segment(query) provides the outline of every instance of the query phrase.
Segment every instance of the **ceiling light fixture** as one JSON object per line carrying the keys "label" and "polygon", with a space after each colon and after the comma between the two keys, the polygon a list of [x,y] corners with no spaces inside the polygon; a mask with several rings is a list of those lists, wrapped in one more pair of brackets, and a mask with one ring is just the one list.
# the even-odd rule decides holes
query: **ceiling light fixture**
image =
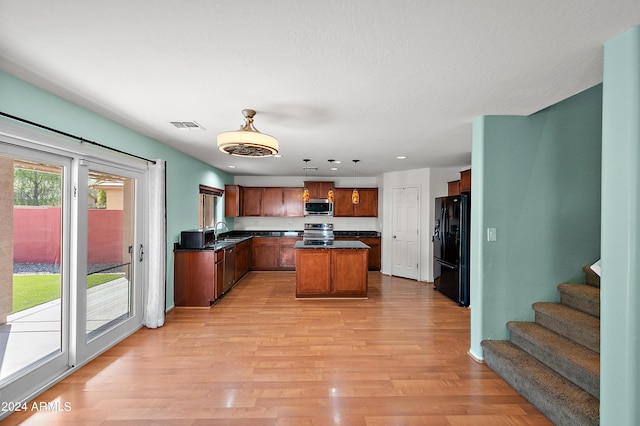
{"label": "ceiling light fixture", "polygon": [[245,157],[269,157],[278,153],[278,141],[272,136],[262,133],[255,128],[253,121],[256,111],[249,109],[244,109],[242,112],[245,119],[245,123],[239,130],[220,133],[217,137],[217,146],[220,151],[231,155]]}
{"label": "ceiling light fixture", "polygon": [[354,188],[352,192],[352,204],[359,204],[359,193],[357,187],[357,173],[356,169],[357,163],[361,160],[352,160],[354,164]]}
{"label": "ceiling light fixture", "polygon": [[305,165],[304,169],[305,171],[305,186],[303,190],[302,199],[304,203],[305,203],[309,202],[310,198],[310,194],[309,190],[306,186],[306,181],[308,181],[308,165],[309,159],[304,159]]}

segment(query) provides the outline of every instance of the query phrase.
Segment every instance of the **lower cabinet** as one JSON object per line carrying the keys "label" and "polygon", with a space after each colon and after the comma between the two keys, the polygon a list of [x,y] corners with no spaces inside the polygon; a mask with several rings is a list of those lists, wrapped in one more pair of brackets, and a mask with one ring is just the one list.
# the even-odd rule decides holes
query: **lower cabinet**
{"label": "lower cabinet", "polygon": [[252,247],[251,269],[258,271],[295,270],[296,265],[295,260],[295,250],[293,247],[296,241],[300,241],[300,238],[288,237],[254,237]]}
{"label": "lower cabinet", "polygon": [[178,250],[174,252],[174,292],[175,306],[188,307],[209,307],[221,296],[230,289],[249,271],[251,264],[251,241],[247,240],[214,252],[213,250]]}
{"label": "lower cabinet", "polygon": [[336,240],[340,240],[344,241],[349,240],[355,240],[360,241],[370,246],[369,255],[368,266],[368,270],[373,271],[381,271],[381,237],[336,237]]}
{"label": "lower cabinet", "polygon": [[219,291],[217,277],[216,256],[220,256],[221,252],[205,251],[176,251],[174,254],[174,292],[175,306],[208,307],[214,302],[219,295]]}

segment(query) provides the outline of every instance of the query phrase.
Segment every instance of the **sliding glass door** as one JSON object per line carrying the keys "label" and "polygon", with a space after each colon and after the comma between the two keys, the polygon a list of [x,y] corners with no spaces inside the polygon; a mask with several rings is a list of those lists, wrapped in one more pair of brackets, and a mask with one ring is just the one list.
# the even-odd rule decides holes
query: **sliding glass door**
{"label": "sliding glass door", "polygon": [[12,406],[18,407],[69,372],[103,352],[141,327],[143,314],[142,283],[145,271],[144,221],[145,209],[142,195],[146,193],[148,171],[145,165],[91,158],[67,148],[60,148],[4,133],[0,127],[0,400],[5,410],[0,412],[0,421],[9,414]]}

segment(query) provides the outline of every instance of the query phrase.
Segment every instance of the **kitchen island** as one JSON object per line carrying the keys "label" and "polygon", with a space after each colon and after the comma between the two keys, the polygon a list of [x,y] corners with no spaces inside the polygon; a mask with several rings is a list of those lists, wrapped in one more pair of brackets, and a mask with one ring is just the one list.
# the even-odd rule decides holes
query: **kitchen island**
{"label": "kitchen island", "polygon": [[307,244],[303,241],[296,242],[294,246],[296,259],[296,298],[347,297],[366,298],[368,289],[368,259],[370,247],[360,241],[336,241],[326,244],[319,245],[313,244]]}

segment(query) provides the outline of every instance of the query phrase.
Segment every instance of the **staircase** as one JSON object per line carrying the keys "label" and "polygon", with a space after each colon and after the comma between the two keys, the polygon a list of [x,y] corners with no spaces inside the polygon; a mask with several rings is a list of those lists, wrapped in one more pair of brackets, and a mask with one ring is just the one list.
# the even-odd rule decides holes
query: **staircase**
{"label": "staircase", "polygon": [[583,269],[587,278],[587,284],[558,284],[561,297],[560,303],[537,302],[533,304],[536,322],[509,322],[510,340],[506,341],[486,340],[482,342],[485,363],[556,425],[599,425],[600,315],[600,278],[587,265]]}

